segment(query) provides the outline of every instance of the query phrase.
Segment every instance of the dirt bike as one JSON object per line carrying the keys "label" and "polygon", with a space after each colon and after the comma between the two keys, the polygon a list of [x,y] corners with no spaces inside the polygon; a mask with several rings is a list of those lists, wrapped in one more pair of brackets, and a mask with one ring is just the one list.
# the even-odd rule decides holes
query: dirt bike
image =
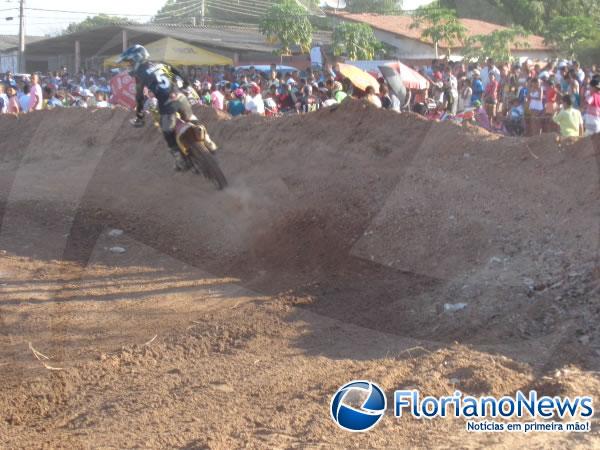
{"label": "dirt bike", "polygon": [[184,121],[178,117],[176,124],[176,140],[181,153],[193,172],[197,174],[201,174],[213,183],[218,190],[224,189],[228,183],[215,157],[205,144],[206,129],[201,125]]}

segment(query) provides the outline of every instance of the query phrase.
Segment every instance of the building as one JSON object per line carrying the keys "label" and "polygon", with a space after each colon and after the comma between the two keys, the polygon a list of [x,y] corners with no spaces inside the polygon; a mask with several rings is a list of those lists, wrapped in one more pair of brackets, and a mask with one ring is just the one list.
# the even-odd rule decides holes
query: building
{"label": "building", "polygon": [[[276,55],[277,45],[269,42],[259,31],[257,26],[250,25],[236,26],[220,26],[216,25],[204,26],[144,24],[146,25],[113,25],[44,39],[28,44],[26,52],[26,70],[30,72],[39,71],[44,72],[58,70],[66,66],[71,72],[84,68],[99,68],[106,57],[119,53],[130,45],[137,44],[144,45],[165,37],[171,37],[232,58],[235,64],[258,64],[281,63],[303,67],[309,64],[308,55],[298,55],[291,57],[280,57]],[[326,46],[331,44],[331,32],[318,32],[313,35],[313,42]]]}
{"label": "building", "polygon": [[[364,13],[356,14],[342,12],[328,14],[343,21],[368,24],[372,27],[377,38],[392,48],[394,52],[393,56],[403,60],[424,61],[430,61],[436,57],[435,49],[432,41],[421,38],[421,30],[417,28],[411,29],[412,17],[405,15],[384,15]],[[544,39],[539,36],[531,35],[525,40],[527,47],[510,49],[515,58],[524,57],[534,60],[543,60],[555,56],[554,48],[544,43]],[[503,26],[473,19],[458,19],[467,29],[467,37],[478,35],[486,35],[498,30],[507,29]],[[442,43],[439,49],[439,56],[448,54],[448,48]],[[451,56],[460,57],[460,46],[451,49]]]}
{"label": "building", "polygon": [[[18,61],[18,55],[19,35],[0,35],[0,73],[4,73],[8,71],[15,73],[19,71],[17,69]],[[26,36],[25,41],[29,44],[46,38],[42,36]]]}

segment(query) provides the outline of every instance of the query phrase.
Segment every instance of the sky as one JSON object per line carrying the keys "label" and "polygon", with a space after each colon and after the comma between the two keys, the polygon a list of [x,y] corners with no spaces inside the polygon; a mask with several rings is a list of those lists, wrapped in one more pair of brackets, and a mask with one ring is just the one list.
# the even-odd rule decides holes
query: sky
{"label": "sky", "polygon": [[[167,0],[98,0],[93,2],[77,0],[25,0],[25,7],[30,9],[25,10],[26,22],[26,34],[39,36],[59,34],[69,23],[82,21],[88,16],[102,13],[122,16],[126,15],[133,20],[145,22],[160,9]],[[18,31],[19,20],[18,14],[19,0],[0,0],[0,34],[17,35]],[[413,9],[423,4],[429,3],[433,0],[404,0],[403,4],[406,9]],[[40,11],[35,9],[63,10],[68,12]],[[13,20],[7,21],[6,17],[13,17]],[[78,11],[76,13],[67,11]]]}

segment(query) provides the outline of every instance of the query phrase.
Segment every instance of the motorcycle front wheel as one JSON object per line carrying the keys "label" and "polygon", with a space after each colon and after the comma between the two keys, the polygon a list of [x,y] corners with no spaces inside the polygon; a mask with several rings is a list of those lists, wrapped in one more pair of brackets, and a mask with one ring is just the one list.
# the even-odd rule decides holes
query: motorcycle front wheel
{"label": "motorcycle front wheel", "polygon": [[211,152],[207,149],[203,143],[199,142],[194,142],[189,148],[188,158],[192,165],[195,172],[202,174],[213,183],[218,190],[224,189],[228,184],[226,178],[221,169],[216,159]]}

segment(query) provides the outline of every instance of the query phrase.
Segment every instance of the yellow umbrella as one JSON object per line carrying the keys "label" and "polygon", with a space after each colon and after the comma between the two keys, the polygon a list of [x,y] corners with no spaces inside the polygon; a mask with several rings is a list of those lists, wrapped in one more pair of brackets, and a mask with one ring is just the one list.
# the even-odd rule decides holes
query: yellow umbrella
{"label": "yellow umbrella", "polygon": [[[157,41],[151,43],[145,46],[149,53],[152,60],[179,66],[196,66],[219,65],[232,65],[234,61],[230,58],[169,37],[166,37]],[[115,61],[118,55],[115,55],[104,60],[104,66],[116,66]]]}
{"label": "yellow umbrella", "polygon": [[362,70],[357,67],[347,64],[341,63],[337,63],[336,68],[340,74],[350,80],[352,84],[361,90],[365,91],[368,86],[372,86],[377,94],[379,91],[379,82],[372,75],[367,72]]}

